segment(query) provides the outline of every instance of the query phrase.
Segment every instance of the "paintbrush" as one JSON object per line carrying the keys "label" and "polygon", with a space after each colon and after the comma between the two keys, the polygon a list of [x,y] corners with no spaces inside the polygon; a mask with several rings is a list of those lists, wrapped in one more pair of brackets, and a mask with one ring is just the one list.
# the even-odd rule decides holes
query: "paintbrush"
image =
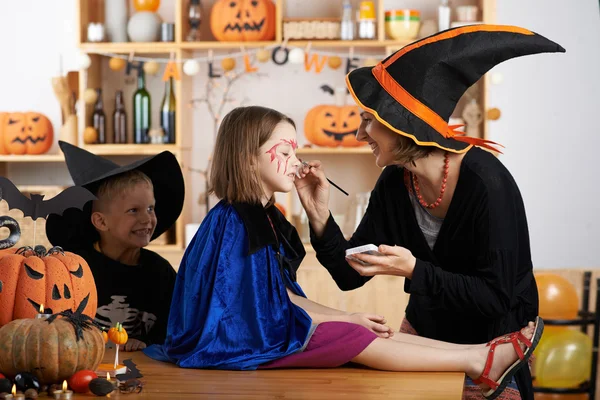
{"label": "paintbrush", "polygon": [[[349,196],[349,194],[344,190],[328,178],[326,178],[328,182],[343,193],[347,196]],[[302,165],[310,168],[310,166],[307,162],[303,161],[301,161]],[[296,174],[299,178],[299,170],[301,169],[297,169]]]}

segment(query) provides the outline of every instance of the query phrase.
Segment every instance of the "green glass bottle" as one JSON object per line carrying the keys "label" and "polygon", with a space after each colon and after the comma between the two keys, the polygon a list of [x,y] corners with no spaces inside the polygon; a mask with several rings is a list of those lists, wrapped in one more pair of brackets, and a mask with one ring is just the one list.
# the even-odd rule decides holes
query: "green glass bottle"
{"label": "green glass bottle", "polygon": [[164,132],[164,143],[175,143],[175,124],[176,102],[174,91],[173,79],[171,76],[165,84],[165,91],[161,106],[160,121],[161,126]]}
{"label": "green glass bottle", "polygon": [[138,68],[138,88],[134,94],[133,105],[133,112],[134,116],[133,121],[134,139],[134,143],[138,144],[149,143],[149,133],[151,122],[151,97],[145,87],[145,78],[143,68]]}

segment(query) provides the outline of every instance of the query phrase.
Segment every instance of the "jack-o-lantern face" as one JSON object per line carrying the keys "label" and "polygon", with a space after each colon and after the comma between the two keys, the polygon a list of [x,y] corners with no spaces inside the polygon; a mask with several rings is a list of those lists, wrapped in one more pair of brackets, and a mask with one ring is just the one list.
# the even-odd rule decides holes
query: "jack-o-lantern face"
{"label": "jack-o-lantern face", "polygon": [[275,6],[271,0],[218,0],[213,6],[211,11],[210,24],[211,30],[215,38],[220,41],[256,41],[273,40],[275,36]]}
{"label": "jack-o-lantern face", "polygon": [[94,319],[97,307],[97,293],[94,279],[88,264],[80,256],[67,252],[63,254],[57,253],[44,256],[35,255],[30,252],[24,254],[18,254],[0,255],[0,327],[15,319],[26,318],[34,318],[43,304],[45,313],[56,313],[66,310],[75,310],[85,297],[89,295],[87,305],[83,313]]}
{"label": "jack-o-lantern face", "polygon": [[348,147],[362,146],[366,142],[360,142],[356,140],[356,133],[360,125],[361,121],[359,110],[356,106],[319,105],[311,109],[306,116],[304,125],[305,131],[305,135],[308,141],[318,146],[335,147],[339,146]]}
{"label": "jack-o-lantern face", "polygon": [[10,154],[43,154],[49,150],[53,141],[53,126],[47,117],[39,113],[30,112],[26,113],[10,113],[4,119],[3,129],[4,131],[2,137],[5,150]]}

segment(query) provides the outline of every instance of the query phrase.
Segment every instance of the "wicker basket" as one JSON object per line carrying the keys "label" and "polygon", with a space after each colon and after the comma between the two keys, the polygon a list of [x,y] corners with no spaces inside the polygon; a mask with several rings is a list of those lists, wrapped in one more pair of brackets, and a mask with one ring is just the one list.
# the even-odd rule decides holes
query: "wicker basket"
{"label": "wicker basket", "polygon": [[341,22],[339,18],[315,18],[311,19],[297,18],[283,19],[283,35],[284,39],[295,40],[333,40],[340,39],[340,28]]}

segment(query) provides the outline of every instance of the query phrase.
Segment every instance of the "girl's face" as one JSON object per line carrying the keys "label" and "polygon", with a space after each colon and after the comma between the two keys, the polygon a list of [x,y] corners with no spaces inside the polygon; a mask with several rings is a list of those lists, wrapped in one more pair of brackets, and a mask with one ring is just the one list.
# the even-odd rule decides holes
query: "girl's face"
{"label": "girl's face", "polygon": [[374,155],[376,158],[376,165],[381,168],[394,164],[394,152],[396,145],[397,134],[378,121],[373,114],[367,111],[362,111],[361,116],[362,120],[356,135],[357,140],[368,142]]}
{"label": "girl's face", "polygon": [[293,126],[286,122],[280,122],[276,127],[268,141],[259,149],[258,168],[264,193],[266,197],[263,201],[265,203],[272,197],[275,192],[288,192],[292,190],[294,186],[295,173],[300,163],[296,156],[297,143],[296,136],[296,132]]}

